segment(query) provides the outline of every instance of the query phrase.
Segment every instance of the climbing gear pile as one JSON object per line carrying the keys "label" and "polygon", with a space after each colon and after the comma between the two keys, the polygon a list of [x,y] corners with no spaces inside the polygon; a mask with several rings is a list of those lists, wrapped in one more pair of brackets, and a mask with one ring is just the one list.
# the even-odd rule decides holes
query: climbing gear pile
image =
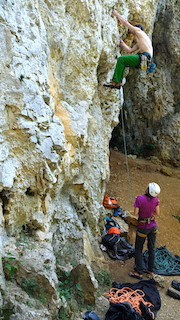
{"label": "climbing gear pile", "polygon": [[117,222],[111,218],[107,216],[107,217],[104,218],[105,221],[104,234],[108,233],[108,230],[113,227],[119,228],[120,231],[120,227],[118,223],[119,222]]}
{"label": "climbing gear pile", "polygon": [[106,195],[104,195],[103,202],[103,206],[108,209],[114,209],[119,207],[119,205],[115,197],[111,197]]}
{"label": "climbing gear pile", "polygon": [[112,218],[106,217],[105,218],[105,222],[104,233],[102,237],[102,243],[107,249],[108,250],[112,250],[114,246],[118,245],[117,244],[120,240],[120,227],[118,223],[114,220]]}
{"label": "climbing gear pile", "polygon": [[138,289],[134,290],[128,287],[124,287],[121,289],[114,288],[110,289],[110,293],[104,293],[104,295],[110,302],[115,303],[129,303],[135,310],[137,312],[141,315],[142,315],[142,312],[140,307],[142,303],[146,306],[147,306],[149,312],[152,316],[152,319],[154,319],[154,314],[151,310],[150,307],[155,306],[150,302],[148,302],[144,300],[145,293],[142,290]]}
{"label": "climbing gear pile", "polygon": [[[102,239],[103,251],[107,251],[108,254],[110,258],[114,259],[118,259],[122,261],[132,258],[134,255],[134,247],[124,238],[126,237],[121,237],[120,232],[120,227],[118,223],[114,220],[112,218],[106,217],[105,216],[105,221],[106,221],[104,229],[104,234],[103,232]],[[105,247],[107,250],[103,249]]]}
{"label": "climbing gear pile", "polygon": [[[112,282],[112,288],[109,292],[110,295],[106,297],[110,302],[110,307],[106,314],[105,320],[123,320],[128,319],[135,320],[146,319],[151,320],[155,318],[157,313],[161,306],[161,298],[154,279],[148,280],[143,280],[133,283],[120,283]],[[110,299],[112,295],[112,299],[117,297],[118,300],[114,299],[114,300],[110,301]],[[126,302],[120,302],[124,300]],[[139,311],[140,308],[140,313],[135,310]],[[107,295],[105,293],[103,296]]]}
{"label": "climbing gear pile", "polygon": [[121,208],[120,207],[119,203],[118,202],[115,197],[111,197],[106,195],[104,195],[103,202],[103,206],[107,209],[112,209],[114,210],[114,214],[112,215],[117,216],[122,216],[120,217],[125,218],[127,216],[127,212]]}

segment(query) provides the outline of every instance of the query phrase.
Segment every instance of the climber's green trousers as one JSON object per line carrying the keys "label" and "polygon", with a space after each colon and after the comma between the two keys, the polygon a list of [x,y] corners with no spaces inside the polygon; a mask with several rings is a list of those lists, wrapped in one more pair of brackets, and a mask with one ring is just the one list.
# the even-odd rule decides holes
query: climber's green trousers
{"label": "climber's green trousers", "polygon": [[124,76],[125,67],[137,67],[140,63],[140,59],[139,55],[135,54],[137,55],[126,55],[120,56],[117,60],[117,61],[113,77],[112,81],[116,82],[117,83],[121,82]]}

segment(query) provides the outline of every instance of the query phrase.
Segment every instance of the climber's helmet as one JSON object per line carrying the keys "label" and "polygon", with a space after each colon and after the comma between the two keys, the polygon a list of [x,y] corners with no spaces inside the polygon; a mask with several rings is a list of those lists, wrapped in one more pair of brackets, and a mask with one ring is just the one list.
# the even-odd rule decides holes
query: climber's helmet
{"label": "climber's helmet", "polygon": [[148,184],[149,194],[153,197],[157,196],[160,192],[161,191],[160,186],[156,183],[152,182]]}

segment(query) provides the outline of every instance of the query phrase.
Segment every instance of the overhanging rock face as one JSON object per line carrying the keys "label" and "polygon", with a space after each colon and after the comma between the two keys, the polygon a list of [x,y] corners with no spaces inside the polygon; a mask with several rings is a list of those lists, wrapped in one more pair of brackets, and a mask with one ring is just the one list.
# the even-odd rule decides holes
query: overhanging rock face
{"label": "overhanging rock face", "polygon": [[[132,41],[126,28],[118,24],[116,18],[111,16],[112,3],[80,1],[68,2],[59,0],[55,1],[20,0],[14,1],[2,0],[0,8],[0,38],[1,42],[0,65],[0,188],[1,208],[0,212],[1,250],[5,259],[1,267],[0,278],[1,288],[12,294],[12,299],[7,300],[7,309],[12,310],[18,319],[19,310],[24,309],[23,314],[32,319],[49,319],[57,313],[62,303],[57,294],[58,285],[57,264],[60,271],[71,273],[74,265],[78,266],[81,259],[87,259],[89,269],[95,261],[97,265],[102,266],[102,255],[99,249],[99,240],[102,230],[103,219],[106,214],[102,206],[102,201],[109,175],[109,143],[113,129],[118,123],[119,112],[123,102],[123,90],[112,91],[103,87],[103,82],[111,80],[116,59],[120,54],[118,45],[119,35],[131,45]],[[130,1],[120,1],[117,5],[117,10],[132,23],[142,23],[150,37],[152,37],[158,1]],[[50,305],[50,310],[37,311],[35,301],[30,301],[24,306],[23,298],[16,300],[34,289],[32,279],[38,269],[34,286],[40,286],[40,299],[45,309]],[[32,255],[34,266],[27,268],[27,262],[31,255],[29,250],[35,250]],[[43,257],[50,256],[50,260],[43,258],[38,252],[42,245]],[[43,291],[43,278],[49,291]],[[92,297],[96,290],[95,284],[92,288]],[[35,309],[34,315],[28,303]]]}

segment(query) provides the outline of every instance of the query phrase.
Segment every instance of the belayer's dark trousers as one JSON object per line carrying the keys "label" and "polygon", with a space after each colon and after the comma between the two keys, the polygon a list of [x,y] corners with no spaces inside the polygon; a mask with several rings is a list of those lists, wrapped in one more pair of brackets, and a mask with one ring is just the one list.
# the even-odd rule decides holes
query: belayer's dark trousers
{"label": "belayer's dark trousers", "polygon": [[149,229],[144,229],[138,228],[137,231],[135,245],[135,261],[136,271],[140,274],[144,273],[143,272],[143,253],[142,253],[144,242],[145,244],[146,237],[148,242],[148,244],[147,242],[149,256],[148,263],[148,270],[152,272],[154,271],[155,251],[155,246],[157,230],[157,226],[156,226]]}

